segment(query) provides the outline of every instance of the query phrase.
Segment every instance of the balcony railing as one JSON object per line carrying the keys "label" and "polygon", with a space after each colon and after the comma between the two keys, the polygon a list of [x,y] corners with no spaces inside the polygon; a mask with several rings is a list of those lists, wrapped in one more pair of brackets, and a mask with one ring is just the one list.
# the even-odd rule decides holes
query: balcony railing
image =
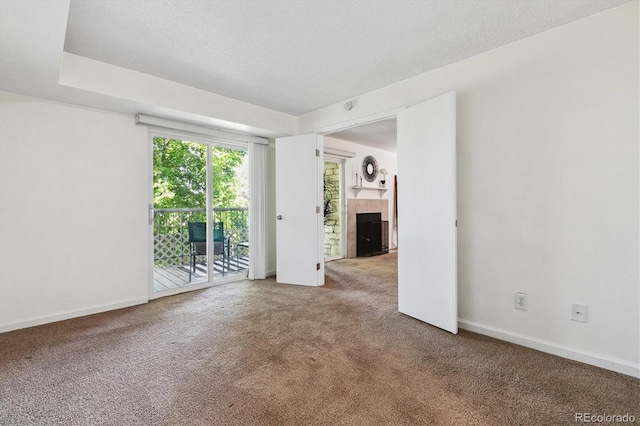
{"label": "balcony railing", "polygon": [[[188,222],[206,222],[206,208],[170,208],[168,209],[154,209],[154,261],[155,267],[162,267],[185,264],[189,264],[190,247],[189,249]],[[231,207],[229,208],[213,208],[213,222],[224,222],[224,229],[225,239],[230,238],[231,246],[231,256],[238,256],[239,252],[246,250],[247,245],[239,245],[249,241],[248,228],[248,207]],[[239,253],[245,256],[246,253]]]}

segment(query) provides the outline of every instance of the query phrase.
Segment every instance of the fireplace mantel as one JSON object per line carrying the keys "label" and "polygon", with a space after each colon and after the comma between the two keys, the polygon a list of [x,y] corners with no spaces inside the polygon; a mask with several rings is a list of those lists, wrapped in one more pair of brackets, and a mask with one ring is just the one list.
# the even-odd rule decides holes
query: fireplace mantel
{"label": "fireplace mantel", "polygon": [[375,190],[379,192],[379,196],[382,197],[382,195],[389,189],[385,187],[369,187],[357,185],[355,185],[351,187],[354,191],[354,196],[357,198],[361,190]]}

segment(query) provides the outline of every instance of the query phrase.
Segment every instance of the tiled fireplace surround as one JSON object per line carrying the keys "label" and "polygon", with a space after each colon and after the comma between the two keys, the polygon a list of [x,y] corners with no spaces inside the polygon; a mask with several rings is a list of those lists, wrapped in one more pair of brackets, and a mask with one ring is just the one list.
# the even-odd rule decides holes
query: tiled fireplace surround
{"label": "tiled fireplace surround", "polygon": [[356,257],[356,215],[360,213],[381,213],[382,217],[382,220],[389,220],[388,215],[388,199],[355,199],[347,199],[347,251],[346,258],[352,258]]}

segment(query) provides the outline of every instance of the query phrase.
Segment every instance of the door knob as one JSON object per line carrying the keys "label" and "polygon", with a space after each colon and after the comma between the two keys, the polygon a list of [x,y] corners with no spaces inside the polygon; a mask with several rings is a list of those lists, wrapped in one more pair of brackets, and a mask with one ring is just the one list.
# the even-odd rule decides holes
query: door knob
{"label": "door knob", "polygon": [[278,220],[282,220],[283,216],[282,218],[282,215],[277,215],[276,219]]}

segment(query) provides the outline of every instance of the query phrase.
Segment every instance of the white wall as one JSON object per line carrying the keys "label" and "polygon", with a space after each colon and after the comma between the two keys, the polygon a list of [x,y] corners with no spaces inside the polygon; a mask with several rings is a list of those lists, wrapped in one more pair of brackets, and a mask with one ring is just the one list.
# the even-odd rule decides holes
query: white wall
{"label": "white wall", "polygon": [[[393,198],[394,200],[394,177],[397,173],[397,157],[396,153],[370,147],[353,142],[336,139],[329,136],[324,136],[324,143],[325,147],[335,148],[356,153],[354,158],[345,160],[346,199],[387,199],[389,204],[389,211],[388,211],[390,234],[389,236],[390,248],[396,248],[397,244],[397,240],[393,231],[394,211]],[[358,191],[351,187],[360,183],[355,181],[355,173],[357,172],[359,177],[362,176],[362,163],[364,158],[369,155],[373,156],[376,160],[380,169],[385,169],[389,172],[386,178],[386,187],[389,189],[381,196],[379,191],[367,190],[365,189]],[[363,186],[368,187],[379,187],[380,173],[375,182],[368,182],[363,179]]]}
{"label": "white wall", "polygon": [[[300,118],[299,129],[304,132],[428,99],[452,89],[458,93],[458,290],[461,327],[637,376],[639,375],[639,207],[638,6],[637,1],[358,97],[346,116],[341,102]],[[569,321],[571,302],[589,305],[589,323]],[[529,294],[529,311],[515,310],[513,300],[515,290]]]}
{"label": "white wall", "polygon": [[8,93],[0,94],[0,332],[147,301],[149,284],[147,235],[148,165],[148,140],[146,128],[135,126],[132,117],[69,106]]}

